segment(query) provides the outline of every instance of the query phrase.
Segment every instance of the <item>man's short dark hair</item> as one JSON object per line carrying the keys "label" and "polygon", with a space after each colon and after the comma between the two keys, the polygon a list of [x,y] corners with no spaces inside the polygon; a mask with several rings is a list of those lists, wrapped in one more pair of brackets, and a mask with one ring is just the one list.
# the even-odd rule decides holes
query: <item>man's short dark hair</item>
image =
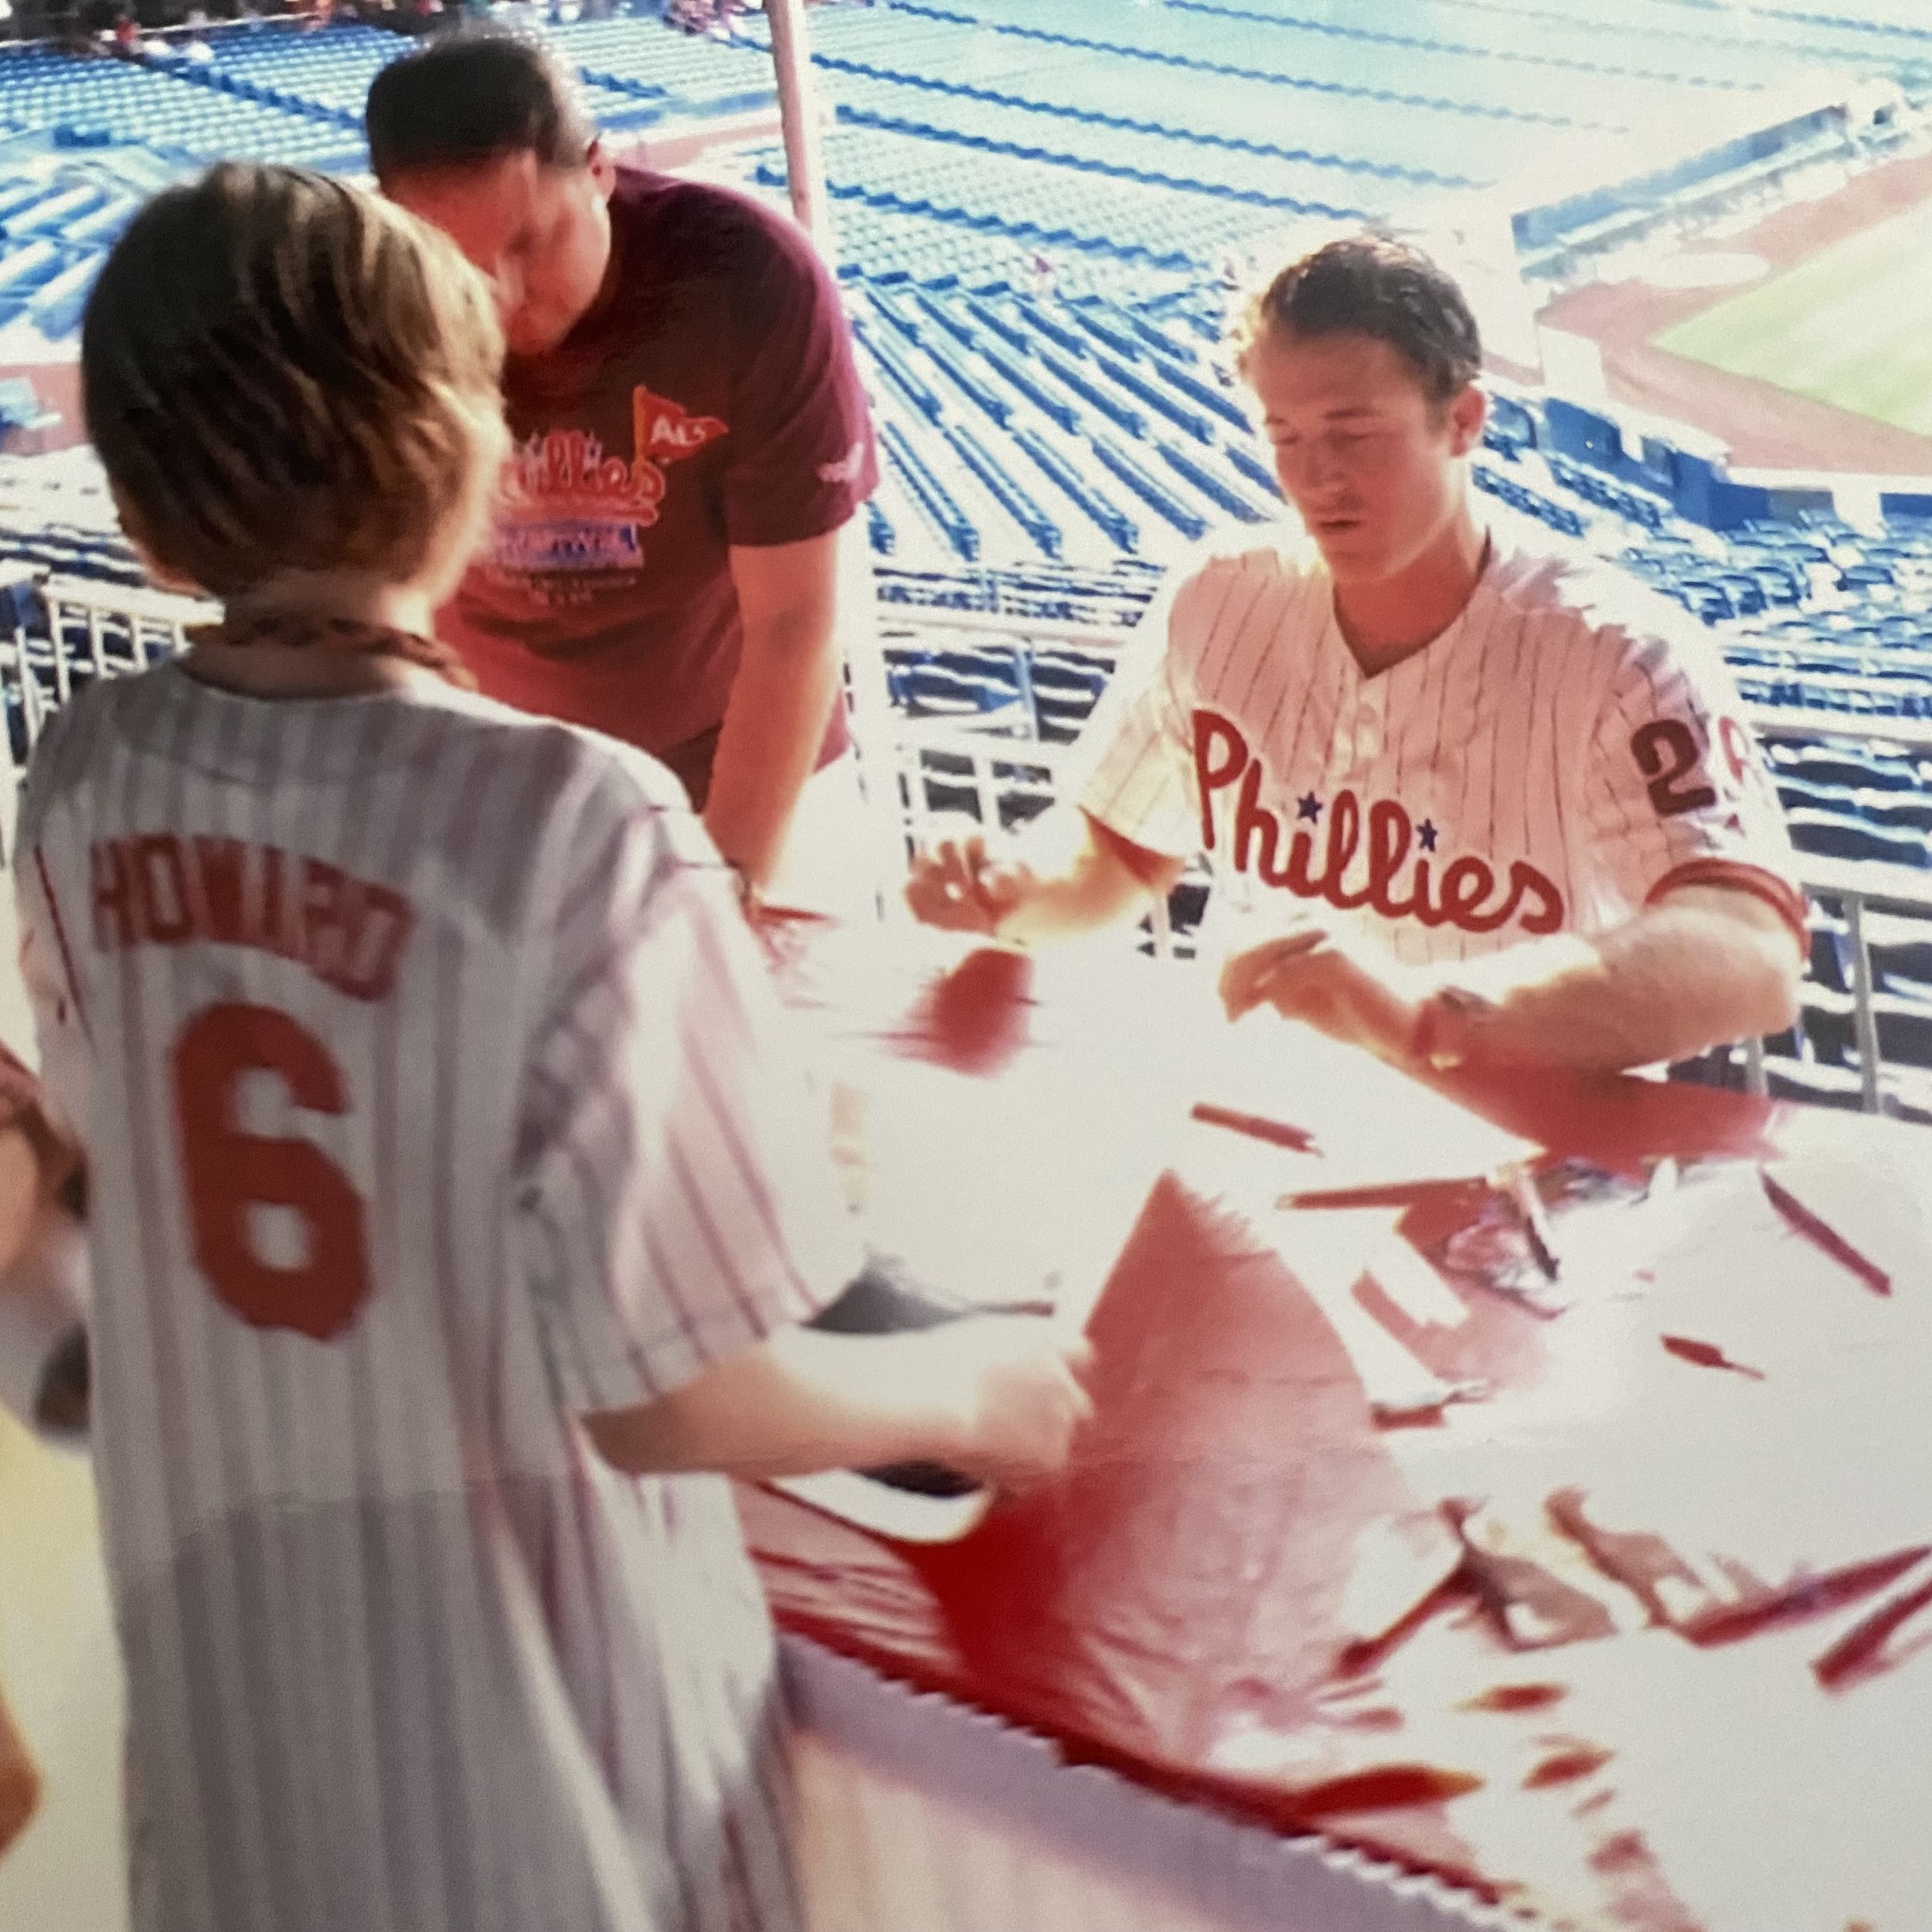
{"label": "man's short dark hair", "polygon": [[475,165],[528,151],[544,165],[572,168],[582,165],[597,134],[570,75],[549,51],[533,40],[502,32],[462,31],[430,39],[396,60],[377,73],[366,100],[364,122],[374,171],[379,179]]}
{"label": "man's short dark hair", "polygon": [[1304,338],[1349,334],[1386,342],[1414,369],[1431,401],[1445,403],[1481,372],[1481,351],[1478,327],[1457,282],[1420,250],[1387,238],[1366,235],[1335,240],[1284,268],[1248,304],[1236,328],[1235,346],[1242,365],[1260,340],[1277,332]]}

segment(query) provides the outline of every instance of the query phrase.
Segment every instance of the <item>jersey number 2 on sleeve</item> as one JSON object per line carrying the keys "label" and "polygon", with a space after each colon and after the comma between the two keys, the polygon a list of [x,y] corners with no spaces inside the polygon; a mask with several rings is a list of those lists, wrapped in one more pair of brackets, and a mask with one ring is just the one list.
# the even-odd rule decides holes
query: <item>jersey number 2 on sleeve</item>
{"label": "jersey number 2 on sleeve", "polygon": [[1646,781],[1648,798],[1660,818],[1668,818],[1716,804],[1718,794],[1708,784],[1702,782],[1702,750],[1689,725],[1675,718],[1651,719],[1638,728],[1631,738],[1631,753]]}
{"label": "jersey number 2 on sleeve", "polygon": [[[347,1111],[346,1090],[339,1067],[321,1042],[284,1012],[256,1005],[225,1002],[206,1008],[183,1028],[172,1052],[172,1070],[195,1259],[220,1301],[250,1326],[291,1329],[321,1341],[344,1332],[371,1291],[362,1201],[346,1175],[309,1141],[253,1134],[237,1125],[242,1080],[251,1073],[278,1076],[295,1107],[336,1116]],[[277,1265],[259,1254],[250,1226],[250,1209],[259,1206],[287,1209],[301,1219],[305,1234],[305,1259],[294,1266]]]}

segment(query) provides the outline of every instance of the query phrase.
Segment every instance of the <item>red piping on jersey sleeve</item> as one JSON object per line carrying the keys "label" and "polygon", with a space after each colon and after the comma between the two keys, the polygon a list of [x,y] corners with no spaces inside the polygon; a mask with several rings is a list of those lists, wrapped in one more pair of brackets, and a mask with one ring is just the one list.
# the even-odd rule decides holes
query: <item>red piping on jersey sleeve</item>
{"label": "red piping on jersey sleeve", "polygon": [[1645,903],[1653,905],[1670,892],[1686,886],[1713,885],[1748,892],[1767,903],[1784,919],[1798,944],[1801,956],[1808,957],[1810,943],[1803,894],[1787,881],[1766,868],[1718,857],[1704,857],[1689,861],[1670,870],[1648,890]]}

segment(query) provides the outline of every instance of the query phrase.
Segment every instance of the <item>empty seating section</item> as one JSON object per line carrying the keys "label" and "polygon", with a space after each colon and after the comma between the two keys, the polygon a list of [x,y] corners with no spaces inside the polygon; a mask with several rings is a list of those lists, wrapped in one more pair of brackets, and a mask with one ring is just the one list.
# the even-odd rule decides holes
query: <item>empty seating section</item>
{"label": "empty seating section", "polygon": [[[1192,272],[1262,233],[1311,213],[1356,219],[1369,211],[1355,203],[1303,206],[1285,200],[1259,203],[1205,188],[1172,185],[1114,172],[886,130],[842,126],[825,144],[828,190],[837,204],[842,253],[865,274],[885,274],[903,265],[877,253],[869,233],[847,233],[845,216],[850,205],[1005,243],[1005,272],[1016,274],[1042,250],[1078,261],[1083,255],[1114,266]],[[783,153],[774,151],[760,162],[757,179],[767,188],[781,188],[785,179]]]}
{"label": "empty seating section", "polygon": [[[944,470],[947,452],[978,487],[952,486],[954,506],[967,509],[984,492],[1002,513],[985,533],[981,560],[995,563],[1017,543],[1026,553],[1101,566],[1121,552],[1169,556],[1217,523],[1263,522],[1280,510],[1271,474],[1255,454],[1253,430],[1226,372],[1198,336],[1107,299],[988,287],[976,293],[903,281],[873,282],[849,291],[855,332],[872,365],[881,413],[918,418],[919,428],[886,446],[889,468],[909,452],[922,472]],[[923,525],[955,556],[960,544],[950,519],[927,516]],[[917,472],[900,479],[913,502],[927,500],[927,475]],[[944,451],[932,450],[927,424],[938,428]],[[896,554],[907,536],[893,523]]]}
{"label": "empty seating section", "polygon": [[988,730],[1043,743],[1066,744],[1075,740],[1111,675],[1109,661],[1076,651],[961,645],[939,652],[922,648],[887,646],[887,677],[893,700],[914,718],[964,717]]}
{"label": "empty seating section", "polygon": [[757,47],[723,43],[709,38],[656,30],[655,25],[626,17],[545,26],[546,38],[583,70],[586,80],[618,106],[597,110],[607,124],[635,125],[667,111],[682,115],[728,114],[770,104],[775,99],[775,83],[769,57]]}
{"label": "empty seating section", "polygon": [[[1131,53],[1161,63],[1263,76],[1297,90],[1333,92],[1372,102],[1432,104],[1512,120],[1618,132],[1643,126],[1689,90],[1732,91],[1791,77],[1797,63],[1764,56],[1750,79],[1729,79],[1714,59],[1699,72],[1645,71],[1607,37],[1594,42],[1595,59],[1502,59],[1460,36],[1431,40],[1410,32],[1352,24],[1337,12],[1322,26],[1237,7],[1110,5],[1090,0],[947,0],[944,8],[1017,34],[1052,36]],[[1498,21],[1495,39],[1506,50],[1522,23]]]}
{"label": "empty seating section", "polygon": [[372,29],[346,26],[300,36],[267,27],[251,33],[220,35],[211,43],[215,56],[207,71],[210,83],[239,94],[259,88],[269,100],[287,97],[349,117],[348,124],[359,128],[362,104],[374,74],[405,48],[397,36]]}
{"label": "empty seating section", "polygon": [[[1293,152],[1284,147],[1270,152],[1207,139],[1186,139],[1157,129],[1110,125],[1085,111],[1026,101],[990,90],[919,89],[902,82],[836,71],[827,77],[842,122],[909,133],[933,139],[1055,159],[1128,178],[1189,185],[1253,203],[1294,209],[1381,199],[1392,176],[1386,166]],[[1467,185],[1417,172],[1392,178],[1410,189]],[[1366,177],[1350,195],[1350,175]]]}
{"label": "empty seating section", "polygon": [[[1407,51],[1429,60],[1449,55],[1516,63],[1540,77],[1543,70],[1726,88],[1772,87],[1789,79],[1795,58],[1812,58],[1811,50],[1753,26],[1750,38],[1726,32],[1717,22],[1701,23],[1680,5],[1645,0],[1611,14],[1576,5],[1563,19],[1561,9],[1438,4],[1418,0],[1378,19],[1292,0],[1175,0],[1179,10],[1233,22],[1277,22],[1304,31],[1328,31]],[[1889,73],[1897,58],[1855,30],[1828,40],[1824,50],[1842,65]]]}
{"label": "empty seating section", "polygon": [[[25,318],[46,341],[61,342],[73,335],[101,257],[138,206],[135,198],[112,180],[104,180],[77,162],[15,180],[0,192],[0,325]],[[23,345],[24,355],[31,360],[33,350]]]}
{"label": "empty seating section", "polygon": [[241,96],[187,74],[212,75],[213,67],[179,71],[118,60],[75,60],[38,48],[0,54],[0,121],[75,139],[134,143],[197,160],[228,158],[274,160],[309,165],[336,166],[355,163],[362,149],[359,131],[330,111]]}

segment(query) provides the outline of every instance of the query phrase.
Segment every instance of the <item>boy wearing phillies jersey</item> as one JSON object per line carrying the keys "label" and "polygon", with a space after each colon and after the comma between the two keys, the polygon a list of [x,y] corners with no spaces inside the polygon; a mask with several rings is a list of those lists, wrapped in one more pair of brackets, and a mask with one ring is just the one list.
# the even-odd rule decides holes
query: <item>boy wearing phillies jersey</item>
{"label": "boy wearing phillies jersey", "polygon": [[94,1458],[127,1678],[132,1924],[148,1932],[787,1932],[800,1918],[787,1839],[784,1724],[770,1623],[722,1477],[935,1457],[995,1480],[1052,1467],[1085,1408],[1072,1354],[1021,1318],[962,1322],[950,1336],[844,1337],[798,1328],[855,1270],[850,1225],[728,874],[673,780],[645,756],[579,728],[532,719],[471,692],[430,622],[482,527],[507,442],[497,387],[502,340],[485,286],[449,243],[391,205],[298,171],[227,165],[151,202],[117,243],[89,302],[82,351],[87,418],[130,533],[160,577],[221,600],[224,616],[180,661],[77,694],[36,747],[21,816],[17,874],[49,1111],[71,1127],[88,1160]]}
{"label": "boy wearing phillies jersey", "polygon": [[1806,938],[1783,815],[1718,653],[1673,604],[1587,559],[1512,549],[1478,521],[1468,471],[1485,418],[1476,324],[1454,283],[1413,250],[1368,238],[1336,242],[1283,270],[1250,307],[1237,346],[1285,494],[1304,527],[1243,536],[1215,549],[1154,606],[1140,672],[1124,668],[1087,735],[1094,760],[1078,807],[998,856],[978,834],[942,842],[916,864],[907,897],[923,919],[1025,941],[1104,923],[1165,893],[1197,851],[1212,855],[1216,900],[1236,913],[1220,990],[1231,1017],[1264,1003],[1401,1064],[1448,1066],[1474,1056],[1613,1070],[1673,1060],[1791,1024]]}

